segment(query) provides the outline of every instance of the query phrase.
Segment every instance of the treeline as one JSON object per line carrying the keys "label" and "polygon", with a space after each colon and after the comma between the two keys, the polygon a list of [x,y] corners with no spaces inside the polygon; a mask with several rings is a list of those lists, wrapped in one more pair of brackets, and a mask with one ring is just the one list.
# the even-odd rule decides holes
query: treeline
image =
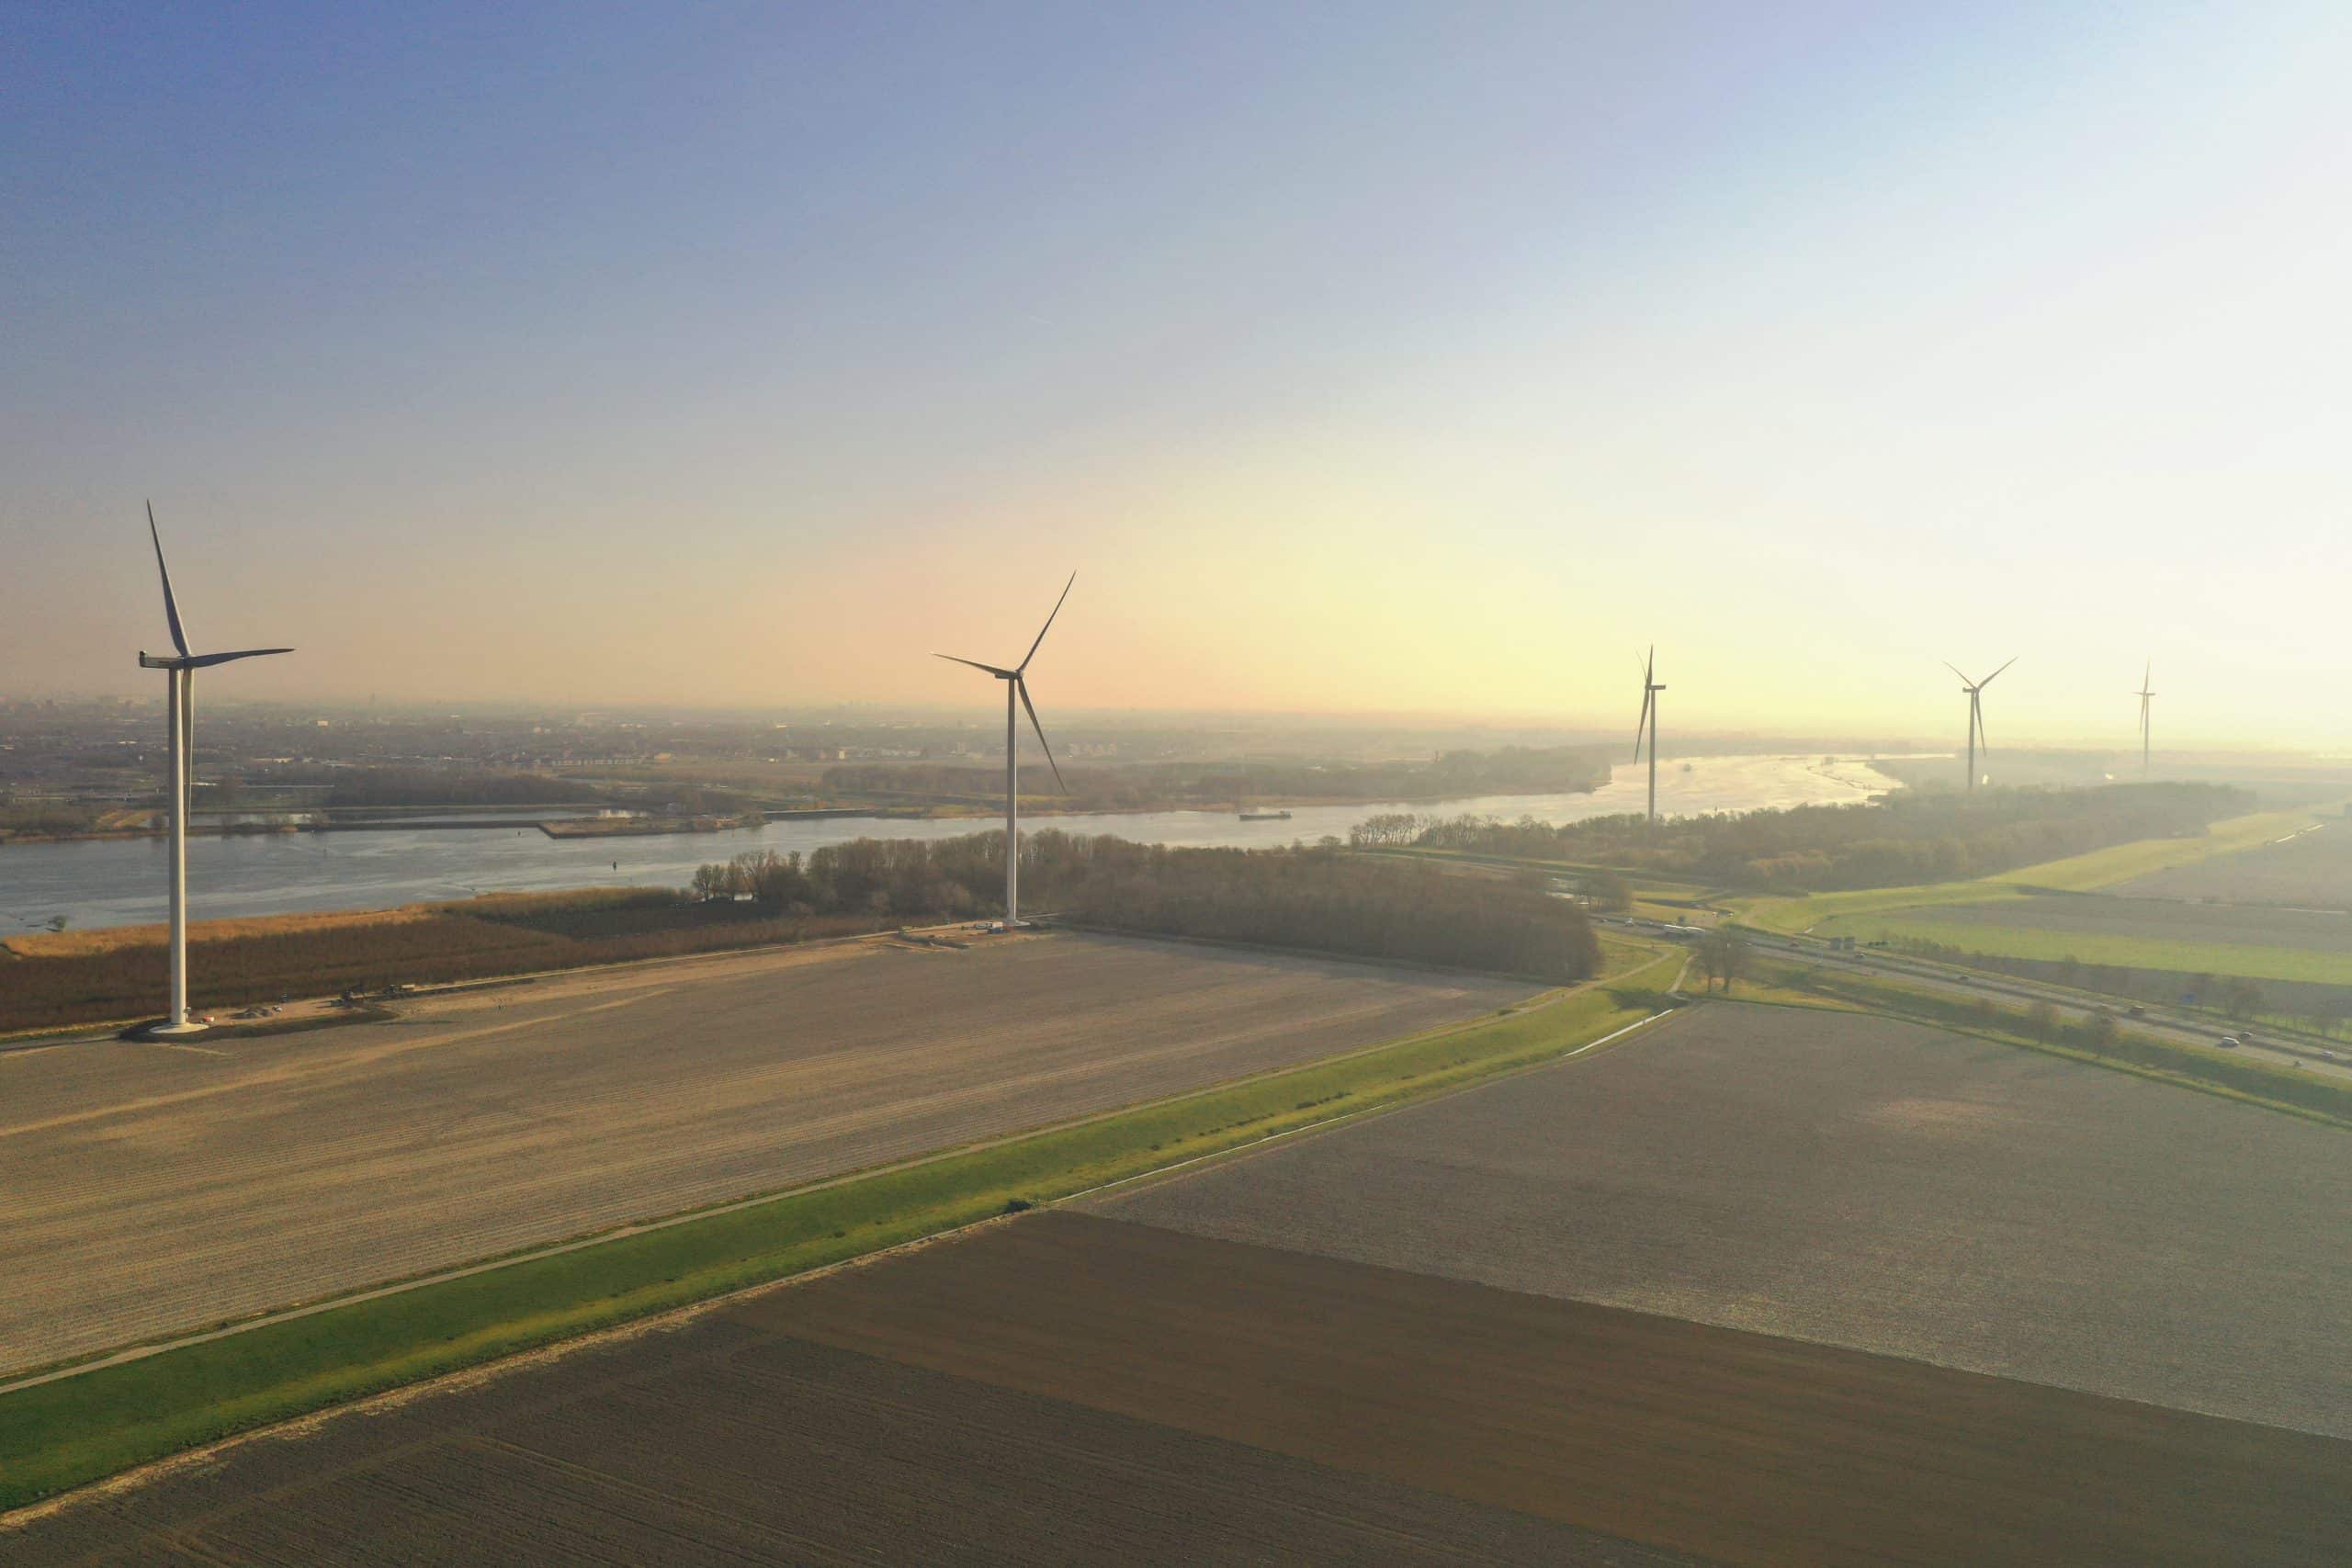
{"label": "treeline", "polygon": [[[1002,909],[1002,832],[999,830],[938,840],[859,840],[819,848],[807,855],[760,850],[696,869],[690,893],[700,899],[744,899],[782,911],[801,914],[853,913],[908,918],[953,919]],[[1029,834],[1023,840],[1023,880],[1027,888],[1037,839],[1059,834]]]}
{"label": "treeline", "polygon": [[0,842],[13,836],[37,837],[84,833],[93,830],[101,815],[100,808],[69,802],[0,802]]}
{"label": "treeline", "polygon": [[[1081,921],[1128,930],[1523,975],[1561,983],[1589,977],[1599,966],[1599,946],[1580,911],[1541,889],[1452,875],[1436,867],[1349,857],[1329,850],[1174,849],[1045,829],[1024,836],[1020,860],[1025,903]],[[845,912],[901,919],[956,918],[1001,910],[1002,833],[989,832],[945,840],[856,840],[800,855],[761,852],[698,870],[693,890],[698,896],[813,916]]]}
{"label": "treeline", "polygon": [[1356,848],[1419,846],[1524,859],[1558,859],[1558,829],[1529,816],[1511,821],[1490,816],[1462,815],[1447,818],[1414,813],[1377,814],[1350,829],[1350,844]]}
{"label": "treeline", "polygon": [[[1256,799],[1431,799],[1462,795],[1589,792],[1610,780],[1608,755],[1595,748],[1564,747],[1447,752],[1430,760],[1317,764],[1299,762],[1153,763],[1127,767],[1072,766],[1063,769],[1069,809],[1115,810],[1172,806],[1226,806]],[[1002,797],[1002,767],[917,763],[842,765],[826,770],[820,784],[827,795],[863,795],[996,801]],[[1052,775],[1033,762],[1023,767],[1024,793],[1050,793]]]}
{"label": "treeline", "polygon": [[[2200,834],[2210,822],[2252,809],[2255,798],[2245,790],[2211,784],[2157,783],[2110,785],[2084,790],[1991,789],[1967,794],[1898,794],[1868,805],[1813,806],[1651,821],[1637,814],[1612,815],[1561,825],[1465,818],[1421,821],[1403,843],[1648,871],[1727,886],[1795,892],[1890,886],[1977,877],[2139,840]],[[1370,818],[1351,835],[1363,844],[1394,844],[1406,829],[1395,816]]]}

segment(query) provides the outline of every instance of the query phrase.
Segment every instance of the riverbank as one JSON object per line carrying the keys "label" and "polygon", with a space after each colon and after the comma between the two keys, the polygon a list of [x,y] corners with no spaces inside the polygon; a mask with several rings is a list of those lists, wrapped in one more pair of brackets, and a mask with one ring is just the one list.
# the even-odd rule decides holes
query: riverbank
{"label": "riverbank", "polygon": [[[958,818],[795,813],[742,829],[695,834],[557,840],[520,822],[510,831],[445,832],[413,822],[355,832],[200,837],[189,847],[190,908],[198,919],[375,908],[458,899],[487,892],[549,892],[592,886],[685,887],[699,865],[749,852],[803,853],[856,838],[946,838],[983,829],[1001,819],[996,807]],[[1023,800],[1024,820],[1086,836],[1102,834],[1173,847],[1265,848],[1341,838],[1367,816],[1385,811],[1533,818],[1554,824],[1644,809],[1646,780],[1623,769],[1619,778],[1593,792],[1290,805],[1291,819],[1244,821],[1232,808],[1091,814],[1042,809],[1048,802]],[[0,851],[0,937],[63,916],[73,929],[148,924],[164,918],[165,840],[148,839],[22,845]],[[1819,757],[1733,756],[1681,759],[1659,781],[1659,807],[1670,817],[1868,800],[1891,786],[1860,760],[1826,771]]]}

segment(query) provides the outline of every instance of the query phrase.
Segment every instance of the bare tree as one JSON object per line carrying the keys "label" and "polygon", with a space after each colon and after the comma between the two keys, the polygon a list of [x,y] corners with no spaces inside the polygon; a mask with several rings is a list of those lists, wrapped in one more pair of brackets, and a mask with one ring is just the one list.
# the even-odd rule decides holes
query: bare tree
{"label": "bare tree", "polygon": [[1719,981],[1728,994],[1736,981],[1749,973],[1752,953],[1747,940],[1735,930],[1719,926],[1707,933],[1699,943],[1695,957],[1697,965],[1711,992]]}

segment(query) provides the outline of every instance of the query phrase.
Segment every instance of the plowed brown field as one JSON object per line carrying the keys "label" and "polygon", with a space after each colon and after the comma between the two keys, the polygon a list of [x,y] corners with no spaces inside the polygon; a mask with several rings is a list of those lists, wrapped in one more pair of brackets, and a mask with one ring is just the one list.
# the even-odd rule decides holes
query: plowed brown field
{"label": "plowed brown field", "polygon": [[300,1436],[257,1438],[111,1497],[80,1499],[0,1533],[0,1562],[78,1562],[577,1564],[671,1562],[821,1562],[1551,1564],[1565,1568],[1677,1568],[1688,1560],[1547,1521],[1157,1424],[786,1337],[718,1308],[681,1327],[586,1349],[477,1385],[334,1418]]}
{"label": "plowed brown field", "polygon": [[2336,1505],[2352,1444],[1862,1353],[1065,1213],[1047,1213],[711,1309],[673,1330],[640,1334],[281,1438],[260,1437],[109,1497],[76,1499],[0,1537],[36,1561],[605,1562],[657,1561],[1492,1562],[1563,1563],[2341,1563],[2352,1551],[2352,1516]]}
{"label": "plowed brown field", "polygon": [[1883,1018],[1720,1004],[1684,1013],[1628,1051],[1507,1081],[1100,1201],[1100,1213],[1156,1225],[1874,1351],[2352,1438],[2352,1232],[2342,1213],[2352,1181],[2352,1138],[2341,1131],[2162,1084]]}
{"label": "plowed brown field", "polygon": [[398,1022],[212,1044],[89,1044],[0,1055],[0,1371],[26,1367],[546,1242],[1331,1055],[1488,1010],[1528,996],[1528,986],[1296,957],[1064,934],[953,951],[918,952],[878,944],[650,966],[424,1005]]}
{"label": "plowed brown field", "polygon": [[1735,1563],[2343,1562],[2352,1556],[2352,1513],[2339,1505],[2352,1443],[1853,1351],[1060,1212],[905,1258],[755,1297],[734,1316],[795,1337],[1189,1430]]}

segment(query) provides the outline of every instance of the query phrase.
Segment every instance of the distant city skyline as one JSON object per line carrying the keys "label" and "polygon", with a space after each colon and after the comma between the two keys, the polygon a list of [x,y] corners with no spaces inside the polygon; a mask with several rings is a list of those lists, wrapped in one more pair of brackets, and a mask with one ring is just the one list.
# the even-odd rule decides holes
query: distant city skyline
{"label": "distant city skyline", "polygon": [[1645,645],[1672,646],[1677,731],[1962,737],[1946,659],[2003,676],[1991,744],[2137,748],[2143,665],[2162,674],[2164,747],[2352,747],[2340,587],[2352,574],[2349,350],[2352,15],[2338,6],[1374,6],[1223,11],[1038,6],[671,14],[422,6],[361,18],[278,5],[220,12],[38,8],[16,17],[0,80],[11,239],[0,260],[10,376],[0,431],[0,694],[145,694],[135,653],[164,649],[141,506],[152,496],[201,645],[290,642],[303,654],[239,672],[243,697],[761,708],[869,703],[992,715],[994,697],[926,651],[991,647],[1082,578],[1036,669],[1055,708],[1464,716],[1611,728]]}

